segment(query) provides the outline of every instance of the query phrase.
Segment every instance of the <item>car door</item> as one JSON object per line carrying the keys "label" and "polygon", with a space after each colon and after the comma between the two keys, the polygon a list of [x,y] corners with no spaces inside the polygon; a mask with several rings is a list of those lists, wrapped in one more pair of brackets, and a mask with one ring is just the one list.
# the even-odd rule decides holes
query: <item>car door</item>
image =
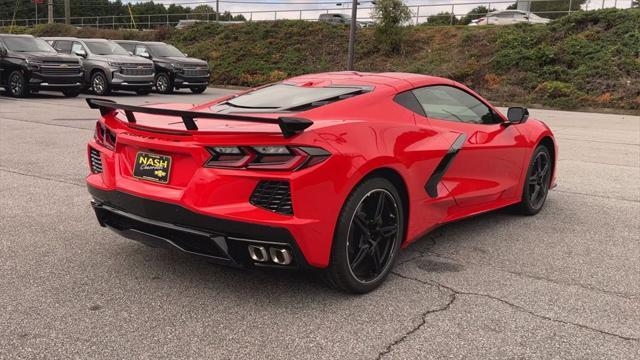
{"label": "car door", "polygon": [[516,126],[505,126],[504,119],[491,107],[479,98],[463,89],[452,85],[435,85],[414,89],[413,92],[434,129],[449,136],[450,131],[459,134],[456,151],[455,156],[450,159],[445,172],[441,177],[441,181],[451,193],[459,207],[464,208],[485,206],[489,208],[502,201],[507,202],[518,196],[526,149],[525,141]]}
{"label": "car door", "polygon": [[0,83],[1,81],[0,86],[4,86],[3,80],[5,75],[5,69],[7,66],[6,61],[8,51],[4,45],[3,41],[0,38]]}

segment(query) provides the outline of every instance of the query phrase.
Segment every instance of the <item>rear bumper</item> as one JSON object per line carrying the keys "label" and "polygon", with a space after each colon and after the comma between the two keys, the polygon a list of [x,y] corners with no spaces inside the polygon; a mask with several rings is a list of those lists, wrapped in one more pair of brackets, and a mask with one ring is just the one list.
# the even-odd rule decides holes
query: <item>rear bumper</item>
{"label": "rear bumper", "polygon": [[[155,247],[170,248],[220,264],[236,267],[247,267],[308,268],[309,266],[289,231],[285,228],[273,227],[217,218],[193,212],[181,206],[148,199],[117,191],[105,191],[88,185],[88,189],[93,198],[92,205],[100,225],[109,228],[124,237]],[[278,265],[272,262],[258,263],[251,260],[247,248],[250,245],[289,250],[294,261],[288,265]]]}

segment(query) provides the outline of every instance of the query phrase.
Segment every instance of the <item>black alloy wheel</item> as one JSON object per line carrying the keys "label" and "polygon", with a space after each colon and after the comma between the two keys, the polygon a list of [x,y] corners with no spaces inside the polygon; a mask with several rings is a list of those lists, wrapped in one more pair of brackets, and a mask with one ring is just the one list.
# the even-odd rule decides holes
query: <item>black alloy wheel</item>
{"label": "black alloy wheel", "polygon": [[351,225],[347,237],[347,251],[349,259],[349,267],[353,276],[361,282],[370,282],[376,279],[381,275],[391,256],[400,226],[398,214],[398,208],[394,198],[389,192],[383,189],[377,189],[369,192],[361,201],[351,220]]}
{"label": "black alloy wheel", "polygon": [[160,73],[156,75],[155,80],[155,87],[157,92],[163,94],[169,94],[173,92],[173,83],[171,79],[167,73]]}
{"label": "black alloy wheel", "polygon": [[11,96],[20,98],[21,97],[26,97],[29,93],[24,74],[19,70],[14,70],[9,76],[7,82],[7,90]]}
{"label": "black alloy wheel", "polygon": [[91,84],[93,91],[96,95],[107,95],[111,92],[106,77],[103,73],[98,71],[98,72],[94,73],[91,79]]}
{"label": "black alloy wheel", "polygon": [[523,213],[529,215],[537,214],[543,207],[549,191],[552,169],[552,159],[548,150],[544,145],[540,145],[536,149],[533,154],[531,162],[528,170],[523,192],[521,203],[519,203],[519,210]]}
{"label": "black alloy wheel", "polygon": [[404,212],[400,196],[394,185],[384,178],[371,178],[365,180],[354,189],[342,209],[335,232],[330,263],[329,267],[325,271],[325,276],[329,284],[342,291],[354,293],[366,293],[378,287],[384,280],[390,271],[397,256],[404,233]]}

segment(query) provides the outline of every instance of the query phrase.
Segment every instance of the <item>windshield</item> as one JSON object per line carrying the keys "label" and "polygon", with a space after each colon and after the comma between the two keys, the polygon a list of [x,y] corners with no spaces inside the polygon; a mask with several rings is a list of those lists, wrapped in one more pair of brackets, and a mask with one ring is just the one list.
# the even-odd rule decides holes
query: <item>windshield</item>
{"label": "windshield", "polygon": [[127,51],[119,45],[114,42],[110,41],[85,41],[85,43],[91,52],[92,53],[98,55],[130,55]]}
{"label": "windshield", "polygon": [[359,87],[306,87],[284,84],[275,84],[251,92],[232,99],[226,102],[231,106],[245,108],[278,109],[287,109],[348,94],[364,90]]}
{"label": "windshield", "polygon": [[172,45],[162,44],[148,44],[147,46],[151,54],[156,57],[185,57],[185,54],[184,54]]}
{"label": "windshield", "polygon": [[4,37],[3,40],[8,50],[19,52],[50,52],[55,53],[56,51],[49,44],[44,41],[40,39],[29,37]]}

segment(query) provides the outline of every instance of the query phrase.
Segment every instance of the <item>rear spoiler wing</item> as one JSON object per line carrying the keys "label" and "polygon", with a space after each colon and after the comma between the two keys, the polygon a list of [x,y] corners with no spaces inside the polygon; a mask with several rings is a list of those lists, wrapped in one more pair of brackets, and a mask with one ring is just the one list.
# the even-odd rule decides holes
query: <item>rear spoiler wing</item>
{"label": "rear spoiler wing", "polygon": [[129,123],[134,124],[137,122],[134,113],[142,113],[166,116],[173,116],[181,118],[187,130],[192,130],[196,131],[199,129],[194,119],[209,119],[228,120],[248,122],[274,124],[278,125],[284,137],[288,138],[302,132],[313,124],[312,120],[294,117],[280,117],[276,119],[254,116],[212,113],[208,112],[199,112],[195,111],[167,109],[120,104],[108,99],[91,98],[87,98],[86,101],[90,108],[99,110],[102,116],[104,116],[117,110],[123,110]]}

